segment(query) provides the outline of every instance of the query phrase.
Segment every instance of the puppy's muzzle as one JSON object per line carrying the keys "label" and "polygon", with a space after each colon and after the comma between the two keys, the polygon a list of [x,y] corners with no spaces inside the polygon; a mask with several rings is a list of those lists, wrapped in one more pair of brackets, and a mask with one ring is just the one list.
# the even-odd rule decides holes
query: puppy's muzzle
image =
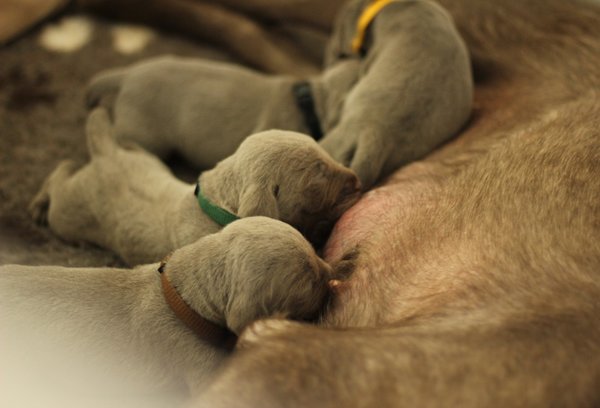
{"label": "puppy's muzzle", "polygon": [[342,200],[349,197],[359,196],[362,189],[362,185],[358,177],[354,174],[349,174],[346,178],[346,180],[340,193],[340,197]]}
{"label": "puppy's muzzle", "polygon": [[362,187],[358,178],[352,173],[344,176],[344,179],[337,195],[334,206],[328,211],[324,212],[314,224],[309,240],[317,249],[323,246],[328,238],[336,222],[342,214],[358,201],[360,197]]}
{"label": "puppy's muzzle", "polygon": [[357,176],[353,173],[345,174],[342,186],[335,201],[336,205],[334,211],[334,216],[332,221],[336,221],[344,212],[357,202],[360,197],[362,189],[362,185]]}

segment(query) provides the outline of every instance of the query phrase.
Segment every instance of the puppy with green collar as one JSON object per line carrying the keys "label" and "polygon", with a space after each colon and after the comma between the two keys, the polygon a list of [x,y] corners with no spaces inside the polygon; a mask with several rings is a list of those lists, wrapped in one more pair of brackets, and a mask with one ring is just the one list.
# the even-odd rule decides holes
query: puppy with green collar
{"label": "puppy with green collar", "polygon": [[336,162],[310,137],[292,132],[269,131],[249,136],[234,154],[218,163],[214,168],[201,174],[198,180],[198,187],[179,181],[157,157],[136,146],[121,147],[115,140],[107,112],[101,107],[89,114],[86,132],[91,161],[79,170],[71,161],[63,161],[48,178],[29,206],[34,219],[47,223],[57,235],[69,241],[87,241],[109,249],[120,255],[127,264],[132,265],[156,261],[175,249],[191,243],[204,236],[218,231],[234,219],[252,216],[265,216],[283,221],[293,226],[314,242],[323,240],[330,227],[360,196],[360,184],[354,173]]}
{"label": "puppy with green collar", "polygon": [[[177,250],[161,264],[142,265],[132,269],[0,265],[0,330],[3,348],[0,364],[5,375],[0,388],[0,400],[11,406],[139,406],[131,403],[139,398],[152,406],[167,392],[174,393],[177,388],[188,388],[186,394],[197,394],[229,354],[242,330],[255,320],[275,315],[304,320],[316,318],[327,300],[329,280],[333,278],[331,267],[317,256],[309,243],[292,227],[282,222],[264,217],[249,217],[233,222],[218,233],[204,237],[194,243]],[[172,402],[165,401],[164,406],[173,406]]]}

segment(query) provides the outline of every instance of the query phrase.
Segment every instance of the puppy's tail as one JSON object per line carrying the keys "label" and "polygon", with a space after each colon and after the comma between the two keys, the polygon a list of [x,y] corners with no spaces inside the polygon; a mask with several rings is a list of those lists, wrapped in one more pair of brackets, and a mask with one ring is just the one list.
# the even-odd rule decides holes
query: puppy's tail
{"label": "puppy's tail", "polygon": [[96,107],[104,96],[113,93],[117,93],[120,89],[123,77],[125,76],[127,69],[125,68],[119,68],[105,71],[93,77],[87,87],[86,94],[86,103],[89,109]]}
{"label": "puppy's tail", "polygon": [[114,137],[112,125],[107,110],[101,106],[93,110],[88,116],[86,124],[86,131],[88,150],[91,156],[93,157],[97,155],[110,155],[116,152],[118,148],[118,145]]}

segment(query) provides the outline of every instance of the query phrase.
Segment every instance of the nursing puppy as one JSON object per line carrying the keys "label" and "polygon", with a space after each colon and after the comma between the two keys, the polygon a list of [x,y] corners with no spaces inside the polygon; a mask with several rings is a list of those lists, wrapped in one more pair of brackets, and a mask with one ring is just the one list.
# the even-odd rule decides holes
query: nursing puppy
{"label": "nursing puppy", "polygon": [[349,166],[356,172],[365,187],[370,186],[381,177],[409,162],[421,158],[437,146],[457,133],[470,116],[473,96],[473,83],[468,52],[449,14],[435,3],[423,0],[399,0],[390,2],[372,19],[362,43],[357,35],[357,21],[371,1],[353,0],[341,11],[328,46],[326,61],[327,66],[339,63],[340,59],[357,57],[352,45],[355,40],[360,53],[360,78],[346,97],[338,126],[327,133],[321,144],[335,159]]}
{"label": "nursing puppy", "polygon": [[[297,319],[314,319],[326,301],[328,290],[327,281],[332,278],[331,267],[317,256],[309,243],[289,225],[264,217],[250,217],[232,223],[221,231],[175,251],[159,268],[159,264],[144,265],[131,269],[4,265],[0,267],[0,330],[10,352],[2,355],[4,401],[8,394],[19,396],[20,406],[29,398],[43,398],[45,406],[56,406],[64,398],[71,402],[98,404],[97,398],[141,398],[162,389],[185,384],[192,395],[199,391],[226,357],[237,335],[254,320],[275,314]],[[194,329],[172,304],[173,295],[183,300],[202,324]],[[37,396],[28,395],[33,387]]]}
{"label": "nursing puppy", "polygon": [[[209,210],[203,210],[194,191],[194,186],[177,180],[166,166],[156,157],[137,147],[123,148],[114,141],[107,112],[101,107],[90,114],[87,125],[87,138],[91,161],[78,171],[70,160],[62,162],[49,177],[31,203],[30,211],[37,221],[48,221],[50,229],[66,240],[91,242],[114,251],[131,265],[156,261],[171,251],[221,229],[223,222]],[[229,217],[267,216],[289,223],[314,241],[322,240],[334,221],[359,198],[360,188],[357,178],[351,171],[336,163],[308,136],[282,131],[270,131],[250,136],[239,148],[234,155],[220,162],[215,168],[200,175],[199,182],[201,196],[229,213]]]}
{"label": "nursing puppy", "polygon": [[[115,104],[108,104],[112,111],[116,137],[120,140],[133,141],[163,158],[173,152],[177,152],[192,164],[202,169],[210,168],[234,152],[247,135],[270,129],[284,129],[310,134],[301,111],[297,108],[293,90],[296,79],[286,76],[270,76],[236,65],[197,59],[163,56],[138,63],[131,66],[102,72],[91,80],[87,94],[88,106],[96,106],[104,97],[116,95]],[[337,123],[345,96],[358,78],[359,61],[343,61],[311,81],[315,102],[316,114],[326,130]]]}

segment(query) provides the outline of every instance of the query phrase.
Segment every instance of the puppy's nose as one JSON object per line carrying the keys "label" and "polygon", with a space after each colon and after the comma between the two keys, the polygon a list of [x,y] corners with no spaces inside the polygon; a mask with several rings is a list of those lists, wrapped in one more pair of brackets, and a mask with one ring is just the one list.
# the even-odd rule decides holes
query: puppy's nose
{"label": "puppy's nose", "polygon": [[341,196],[345,197],[354,195],[360,192],[362,188],[361,183],[357,176],[353,174],[347,175],[341,192]]}
{"label": "puppy's nose", "polygon": [[329,264],[319,257],[318,258],[318,262],[321,272],[328,278],[333,276],[333,269]]}

